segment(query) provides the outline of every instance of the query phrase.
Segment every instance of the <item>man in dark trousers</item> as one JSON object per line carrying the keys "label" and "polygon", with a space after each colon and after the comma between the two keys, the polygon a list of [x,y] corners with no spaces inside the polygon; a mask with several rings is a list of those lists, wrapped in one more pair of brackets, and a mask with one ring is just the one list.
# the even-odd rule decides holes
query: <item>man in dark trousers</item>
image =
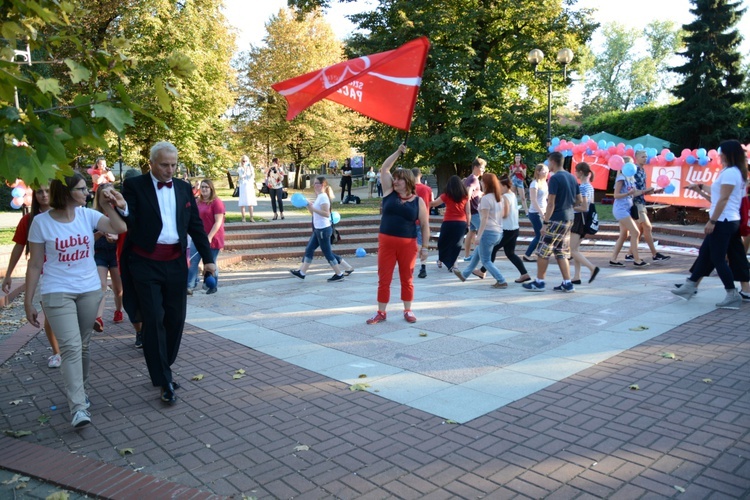
{"label": "man in dark trousers", "polygon": [[173,178],[178,166],[178,151],[170,142],[158,142],[150,151],[150,172],[125,181],[122,193],[128,204],[126,219],[128,230],[123,256],[127,261],[124,283],[125,293],[133,295],[143,322],[142,331],[144,355],[153,386],[161,388],[161,400],[171,405],[176,402],[175,389],[180,386],[173,381],[171,367],[177,357],[186,316],[187,274],[187,236],[190,235],[205,265],[204,273],[216,276],[216,268],[190,184]]}

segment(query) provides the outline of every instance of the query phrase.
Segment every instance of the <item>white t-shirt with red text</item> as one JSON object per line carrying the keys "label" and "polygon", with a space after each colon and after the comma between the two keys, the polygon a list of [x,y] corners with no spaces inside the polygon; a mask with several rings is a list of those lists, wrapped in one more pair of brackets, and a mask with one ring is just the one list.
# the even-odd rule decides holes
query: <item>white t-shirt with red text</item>
{"label": "white t-shirt with red text", "polygon": [[73,222],[63,223],[53,220],[48,212],[37,215],[31,224],[28,240],[33,243],[45,243],[45,261],[43,267],[44,278],[41,287],[41,294],[61,292],[78,294],[93,291],[102,287],[94,258],[94,232],[103,213],[86,208],[80,207],[75,209],[75,217]]}

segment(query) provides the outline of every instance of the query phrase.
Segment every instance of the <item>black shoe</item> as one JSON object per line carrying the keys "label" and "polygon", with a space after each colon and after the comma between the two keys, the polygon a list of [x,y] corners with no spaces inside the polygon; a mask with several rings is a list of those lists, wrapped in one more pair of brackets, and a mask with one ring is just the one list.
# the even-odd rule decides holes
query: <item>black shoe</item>
{"label": "black shoe", "polygon": [[600,268],[597,266],[592,273],[588,281],[588,283],[592,283],[599,273],[600,272]]}
{"label": "black shoe", "polygon": [[177,398],[176,397],[174,384],[170,383],[162,387],[161,401],[171,405],[175,403]]}
{"label": "black shoe", "polygon": [[136,334],[135,347],[138,348],[143,348],[142,335],[142,334],[139,330]]}
{"label": "black shoe", "polygon": [[523,261],[526,262],[530,262],[528,263],[534,262],[538,262],[534,259],[532,259],[524,255],[523,257]]}
{"label": "black shoe", "polygon": [[305,279],[305,275],[304,275],[298,270],[290,270],[289,272],[293,275],[303,280]]}
{"label": "black shoe", "polygon": [[580,280],[571,280],[571,283],[574,285],[581,285],[582,283],[583,282],[579,279]]}
{"label": "black shoe", "polygon": [[636,267],[645,267],[649,265],[646,261],[642,260],[639,262],[633,262],[633,265]]}
{"label": "black shoe", "polygon": [[625,261],[632,262],[634,261],[634,256],[631,254],[626,254],[624,258]]}
{"label": "black shoe", "polygon": [[336,282],[343,281],[345,276],[342,274],[340,275],[334,274],[332,277],[327,279],[328,282]]}
{"label": "black shoe", "polygon": [[344,271],[344,275],[347,276],[351,275],[354,271],[354,268],[347,270]]}
{"label": "black shoe", "polygon": [[418,274],[418,278],[426,278],[427,276],[426,270],[425,266],[422,266]]}
{"label": "black shoe", "polygon": [[213,294],[217,292],[219,290],[216,288],[211,288],[205,293],[208,294]]}
{"label": "black shoe", "polygon": [[657,252],[655,256],[653,256],[653,260],[656,261],[665,261],[670,259],[672,257],[670,256],[664,255],[660,253]]}
{"label": "black shoe", "polygon": [[623,263],[618,261],[614,261],[610,260],[608,264],[612,267],[624,267],[624,265]]}

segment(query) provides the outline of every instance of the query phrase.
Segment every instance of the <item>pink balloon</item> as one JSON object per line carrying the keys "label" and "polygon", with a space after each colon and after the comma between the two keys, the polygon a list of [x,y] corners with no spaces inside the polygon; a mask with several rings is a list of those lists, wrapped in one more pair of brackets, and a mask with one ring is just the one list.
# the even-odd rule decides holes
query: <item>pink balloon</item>
{"label": "pink balloon", "polygon": [[617,150],[616,146],[609,146],[611,147],[607,148],[607,151],[610,155],[618,153],[617,152]]}
{"label": "pink balloon", "polygon": [[598,149],[598,145],[596,141],[592,139],[590,139],[587,144],[588,148],[594,151]]}
{"label": "pink balloon", "polygon": [[620,144],[621,145],[616,146],[616,154],[621,155],[625,154],[625,149],[624,145]]}
{"label": "pink balloon", "polygon": [[674,161],[671,163],[676,166],[683,166],[685,162],[684,158],[680,157],[676,157]]}
{"label": "pink balloon", "polygon": [[19,207],[24,205],[24,198],[22,197],[17,197],[12,199],[13,203],[19,206]]}
{"label": "pink balloon", "polygon": [[664,156],[670,152],[671,151],[667,148],[663,148],[665,149],[662,149],[660,154]]}
{"label": "pink balloon", "polygon": [[92,167],[93,168],[89,168],[88,167],[87,172],[89,175],[93,175],[94,173],[94,168]]}
{"label": "pink balloon", "polygon": [[717,151],[714,149],[712,149],[708,151],[707,155],[711,160],[715,159],[718,155]]}
{"label": "pink balloon", "polygon": [[629,147],[626,149],[625,149],[624,153],[626,156],[630,156],[632,157],[634,156],[634,152],[633,148]]}
{"label": "pink balloon", "polygon": [[608,159],[608,164],[610,168],[617,171],[621,170],[622,166],[623,166],[624,162],[623,158],[619,155],[614,154]]}
{"label": "pink balloon", "polygon": [[657,178],[656,182],[657,184],[660,188],[664,188],[670,184],[670,182],[669,178],[665,175],[659,175]]}
{"label": "pink balloon", "polygon": [[691,150],[686,148],[687,149],[683,149],[681,153],[681,156],[683,159],[692,154]]}

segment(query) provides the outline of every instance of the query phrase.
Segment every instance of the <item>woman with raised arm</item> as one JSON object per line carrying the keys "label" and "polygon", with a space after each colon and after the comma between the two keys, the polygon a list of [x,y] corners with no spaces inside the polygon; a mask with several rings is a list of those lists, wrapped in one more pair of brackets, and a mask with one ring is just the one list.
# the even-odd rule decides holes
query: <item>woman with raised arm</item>
{"label": "woman with raised arm", "polygon": [[[401,144],[397,150],[385,160],[380,170],[383,190],[382,215],[378,240],[378,290],[377,294],[378,310],[374,316],[367,320],[367,324],[376,324],[386,320],[386,310],[390,297],[390,287],[395,267],[398,263],[401,286],[401,297],[404,307],[404,318],[409,324],[418,321],[411,309],[414,294],[413,271],[419,253],[424,260],[427,256],[430,235],[428,210],[421,198],[416,195],[414,177],[410,169],[398,169],[391,174],[392,168],[399,156],[407,150],[405,144]],[[419,227],[422,232],[423,247],[418,249],[416,236],[417,226],[415,220],[421,221]]]}
{"label": "woman with raised arm", "polygon": [[38,312],[34,305],[34,292],[43,269],[45,277],[40,287],[44,312],[54,330],[61,349],[62,362],[61,369],[73,426],[77,428],[90,423],[89,402],[85,390],[88,380],[90,360],[89,345],[93,324],[102,295],[101,285],[94,257],[93,230],[117,234],[127,231],[127,225],[115,208],[125,211],[128,207],[121,194],[111,189],[101,188],[104,214],[84,207],[89,192],[83,175],[76,173],[62,181],[55,179],[50,182],[50,200],[51,210],[35,217],[30,229],[29,236],[31,256],[26,275],[27,292],[24,302],[27,320],[35,327],[39,327]]}

